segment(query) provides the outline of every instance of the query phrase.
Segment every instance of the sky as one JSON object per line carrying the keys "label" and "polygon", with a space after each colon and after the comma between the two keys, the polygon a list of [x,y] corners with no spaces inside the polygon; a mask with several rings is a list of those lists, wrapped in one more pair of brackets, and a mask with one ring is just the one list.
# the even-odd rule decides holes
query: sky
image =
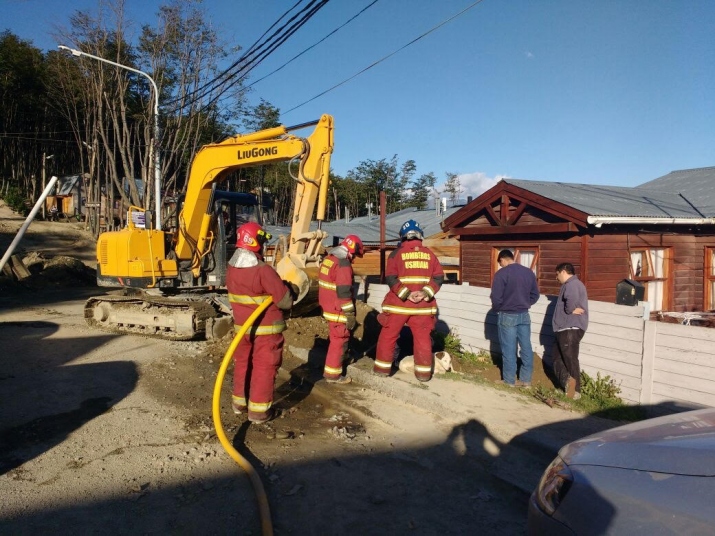
{"label": "sky", "polygon": [[[715,166],[715,2],[708,0],[541,0],[439,0],[378,0],[350,23],[279,72],[255,84],[249,98],[254,105],[264,98],[282,111],[282,124],[295,125],[330,113],[336,121],[332,170],[343,176],[362,161],[398,158],[399,163],[415,160],[418,175],[433,172],[442,184],[447,173],[458,173],[465,196],[477,196],[502,178],[633,187],[679,169]],[[8,30],[46,52],[59,44],[53,36],[76,10],[96,12],[99,0],[0,0],[0,31]],[[274,0],[205,0],[206,15],[228,47],[249,47],[295,2]],[[253,71],[249,83],[267,74],[332,32],[374,1],[370,0],[333,0]],[[128,16],[139,24],[156,24],[159,0],[126,0]]]}

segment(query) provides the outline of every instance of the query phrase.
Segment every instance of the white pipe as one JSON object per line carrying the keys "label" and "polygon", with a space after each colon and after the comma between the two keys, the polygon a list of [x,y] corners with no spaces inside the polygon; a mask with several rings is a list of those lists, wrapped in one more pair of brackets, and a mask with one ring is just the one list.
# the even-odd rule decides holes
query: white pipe
{"label": "white pipe", "polygon": [[41,207],[44,206],[44,202],[50,191],[51,191],[58,179],[58,176],[53,176],[40,196],[40,197],[31,211],[1,260],[0,261],[0,271],[1,273],[6,263],[13,253],[17,245],[23,237],[27,229]]}
{"label": "white pipe", "polygon": [[587,223],[600,227],[602,224],[671,224],[694,225],[708,225],[715,224],[715,218],[695,218],[677,217],[673,218],[641,217],[629,217],[621,216],[617,217],[597,216],[591,216],[587,217]]}

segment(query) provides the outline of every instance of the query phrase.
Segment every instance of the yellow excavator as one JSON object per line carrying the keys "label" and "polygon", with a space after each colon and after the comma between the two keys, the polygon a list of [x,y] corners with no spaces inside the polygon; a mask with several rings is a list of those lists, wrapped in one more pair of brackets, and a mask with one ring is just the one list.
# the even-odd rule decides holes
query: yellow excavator
{"label": "yellow excavator", "polygon": [[[85,303],[85,320],[91,326],[115,332],[144,334],[173,340],[210,339],[220,338],[230,330],[233,324],[225,287],[226,266],[235,245],[231,235],[243,221],[255,220],[259,201],[254,195],[226,192],[215,188],[232,172],[239,168],[286,161],[297,184],[290,234],[283,244],[282,258],[275,267],[282,279],[298,288],[296,303],[315,293],[316,274],[324,252],[322,242],[327,235],[320,226],[325,217],[333,139],[333,117],[324,113],[319,120],[289,127],[281,126],[229,138],[219,143],[206,145],[198,152],[191,165],[185,197],[181,203],[174,232],[153,228],[153,212],[135,207],[129,209],[126,227],[121,230],[102,233],[97,242],[97,283],[104,287],[121,287],[121,291],[91,298]],[[316,127],[306,139],[291,132],[312,126]],[[317,230],[309,230],[314,211],[318,222]]]}

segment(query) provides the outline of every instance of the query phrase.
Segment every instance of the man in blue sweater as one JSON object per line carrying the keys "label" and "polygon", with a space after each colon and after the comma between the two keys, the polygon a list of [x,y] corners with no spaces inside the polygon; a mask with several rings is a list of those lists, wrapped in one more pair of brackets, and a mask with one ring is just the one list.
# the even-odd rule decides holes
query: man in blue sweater
{"label": "man in blue sweater", "polygon": [[555,375],[569,398],[580,399],[580,367],[579,358],[580,342],[583,337],[588,325],[588,301],[586,289],[583,283],[579,280],[571,263],[561,263],[556,268],[556,276],[561,285],[560,291],[552,319],[552,325],[556,341],[554,348],[554,354],[553,367]]}
{"label": "man in blue sweater", "polygon": [[[533,352],[530,339],[531,329],[529,309],[540,297],[536,278],[532,270],[515,262],[513,253],[508,248],[499,252],[497,260],[500,268],[494,275],[491,293],[492,308],[498,315],[498,330],[502,356],[502,375],[504,383],[512,387],[518,386],[530,387],[533,369]],[[517,381],[517,343],[520,348],[521,365],[520,378]]]}

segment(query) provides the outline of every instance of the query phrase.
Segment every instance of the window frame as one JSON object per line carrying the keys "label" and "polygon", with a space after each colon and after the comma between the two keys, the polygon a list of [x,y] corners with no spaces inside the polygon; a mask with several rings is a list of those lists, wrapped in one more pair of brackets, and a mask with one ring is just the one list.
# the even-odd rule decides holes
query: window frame
{"label": "window frame", "polygon": [[519,258],[522,250],[527,251],[534,251],[534,258],[529,267],[538,279],[538,270],[540,255],[540,246],[538,245],[530,246],[522,245],[520,246],[495,246],[492,248],[491,269],[491,279],[493,283],[494,274],[500,269],[497,260],[499,252],[504,249],[510,249],[514,254],[515,262],[519,263]]}
{"label": "window frame", "polygon": [[703,311],[715,311],[715,292],[713,292],[713,288],[715,285],[715,246],[705,246],[704,251],[705,256],[704,261],[704,296]]}
{"label": "window frame", "polygon": [[[663,282],[663,290],[662,305],[660,309],[654,308],[652,312],[659,311],[666,311],[672,308],[672,248],[670,247],[631,247],[628,252],[628,261],[629,265],[630,279],[640,282],[644,285],[644,301],[649,303],[649,283]],[[642,253],[643,258],[647,261],[648,272],[651,274],[655,271],[651,265],[651,251],[663,251],[663,276],[659,277],[652,275],[635,275],[636,268],[633,264],[633,253]]]}

